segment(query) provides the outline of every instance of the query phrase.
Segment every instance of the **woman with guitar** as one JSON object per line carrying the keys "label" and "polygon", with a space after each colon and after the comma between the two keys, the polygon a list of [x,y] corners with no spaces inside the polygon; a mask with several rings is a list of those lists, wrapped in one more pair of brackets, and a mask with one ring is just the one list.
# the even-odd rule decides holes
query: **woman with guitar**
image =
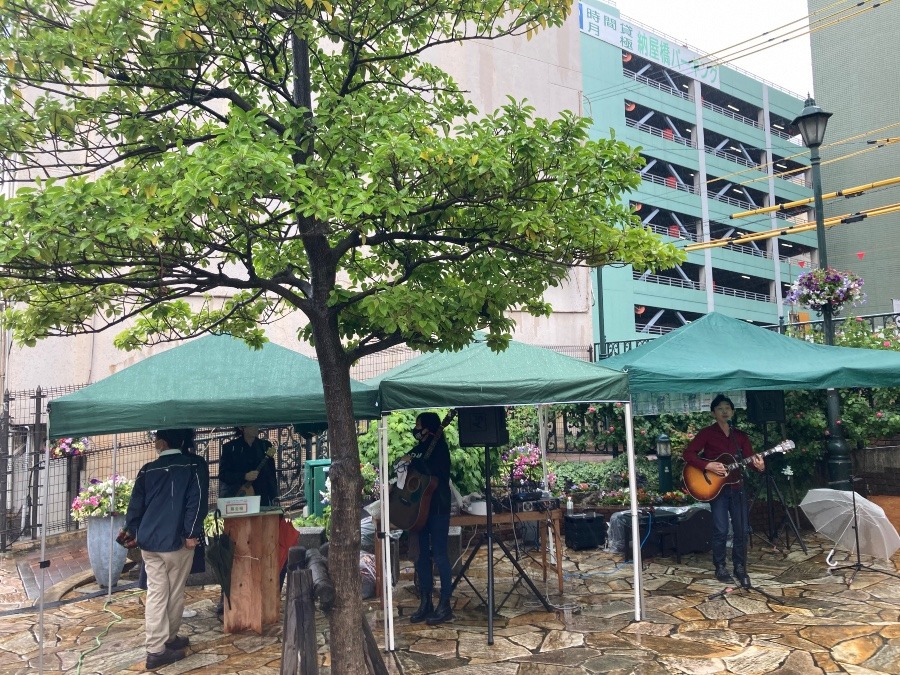
{"label": "woman with guitar", "polygon": [[[450,603],[451,571],[448,550],[451,504],[450,479],[450,453],[443,432],[440,416],[432,411],[419,414],[412,433],[418,442],[405,459],[409,460],[413,469],[425,475],[435,476],[438,484],[431,496],[427,521],[419,531],[419,555],[415,565],[419,583],[420,597],[420,607],[409,617],[412,623],[426,622],[429,626],[451,621],[453,616]],[[440,578],[440,601],[435,609],[432,598],[433,584],[432,564],[437,566]]]}
{"label": "woman with guitar", "polygon": [[734,406],[732,400],[720,393],[713,400],[710,407],[715,423],[701,430],[689,443],[683,454],[684,461],[699,470],[728,478],[722,490],[709,501],[713,519],[712,552],[716,579],[727,584],[734,581],[726,566],[726,546],[730,519],[733,533],[732,558],[734,573],[741,585],[746,588],[751,586],[746,568],[747,530],[747,509],[743,491],[743,480],[739,469],[730,475],[725,464],[733,464],[736,459],[751,458],[750,463],[758,471],[764,470],[764,462],[761,456],[754,455],[748,435],[733,427]]}

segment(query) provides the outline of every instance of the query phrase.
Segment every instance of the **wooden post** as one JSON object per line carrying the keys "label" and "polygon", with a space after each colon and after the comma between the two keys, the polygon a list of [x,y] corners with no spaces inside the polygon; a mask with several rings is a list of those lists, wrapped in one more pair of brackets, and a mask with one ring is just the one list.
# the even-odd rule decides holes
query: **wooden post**
{"label": "wooden post", "polygon": [[293,547],[289,550],[288,561],[288,578],[287,593],[283,626],[283,645],[281,675],[318,675],[318,662],[315,617],[315,607],[312,594],[313,584],[311,571],[301,567],[306,561],[306,551],[300,547]]}
{"label": "wooden post", "polygon": [[372,675],[389,675],[378,644],[371,629],[364,612],[361,617],[364,635],[364,640],[365,650],[364,654],[368,672]]}
{"label": "wooden post", "polygon": [[319,605],[322,611],[329,612],[332,608],[335,601],[335,590],[328,569],[326,560],[321,555],[318,549],[311,549],[307,551],[307,557],[306,566],[312,572],[313,588],[313,595],[319,601]]}

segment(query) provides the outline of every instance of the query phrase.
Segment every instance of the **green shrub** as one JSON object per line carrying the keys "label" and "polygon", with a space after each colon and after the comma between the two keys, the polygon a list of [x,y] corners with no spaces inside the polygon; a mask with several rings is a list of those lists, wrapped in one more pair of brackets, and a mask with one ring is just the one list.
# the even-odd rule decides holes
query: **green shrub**
{"label": "green shrub", "polygon": [[[485,482],[484,475],[483,449],[475,448],[460,448],[457,425],[452,423],[444,430],[451,457],[451,478],[462,495],[483,491]],[[394,411],[387,418],[387,424],[389,459],[388,466],[392,473],[394,461],[410,451],[416,444],[412,434],[416,417],[421,411]],[[378,424],[372,423],[364,434],[359,437],[360,461],[378,467]],[[447,409],[434,409],[443,418],[447,413]]]}

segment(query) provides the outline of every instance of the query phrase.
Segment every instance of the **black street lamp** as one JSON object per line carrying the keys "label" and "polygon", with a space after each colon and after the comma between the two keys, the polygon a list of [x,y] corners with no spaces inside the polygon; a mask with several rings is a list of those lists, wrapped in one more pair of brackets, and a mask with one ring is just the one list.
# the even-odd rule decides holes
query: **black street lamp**
{"label": "black street lamp", "polygon": [[[814,98],[807,98],[803,112],[791,123],[798,128],[805,146],[810,149],[818,250],[819,267],[824,270],[828,270],[827,249],[825,232],[819,148],[823,142],[828,120],[833,114],[823,111],[815,102]],[[844,438],[840,423],[840,399],[837,390],[830,387],[827,391],[827,414],[829,437],[827,444],[827,458],[829,473],[829,486],[835,489],[851,490],[851,482],[852,466],[849,446]],[[828,303],[822,309],[825,345],[834,345],[834,329],[832,307]]]}
{"label": "black street lamp", "polygon": [[658,436],[656,444],[656,449],[659,477],[659,493],[665,493],[673,490],[673,479],[671,469],[671,443],[669,437],[663,433]]}

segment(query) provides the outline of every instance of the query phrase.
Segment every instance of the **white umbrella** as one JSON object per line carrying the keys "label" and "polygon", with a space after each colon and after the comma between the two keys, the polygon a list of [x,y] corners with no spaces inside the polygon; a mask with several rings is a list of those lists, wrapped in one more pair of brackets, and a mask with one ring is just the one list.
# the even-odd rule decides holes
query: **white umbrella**
{"label": "white umbrella", "polygon": [[[799,505],[817,531],[835,542],[835,547],[852,552],[857,550],[857,533],[853,526],[855,521],[858,528],[859,553],[877,558],[888,560],[900,546],[900,536],[880,506],[850,491],[827,489],[811,489]],[[854,500],[855,504],[856,518],[854,522]]]}

